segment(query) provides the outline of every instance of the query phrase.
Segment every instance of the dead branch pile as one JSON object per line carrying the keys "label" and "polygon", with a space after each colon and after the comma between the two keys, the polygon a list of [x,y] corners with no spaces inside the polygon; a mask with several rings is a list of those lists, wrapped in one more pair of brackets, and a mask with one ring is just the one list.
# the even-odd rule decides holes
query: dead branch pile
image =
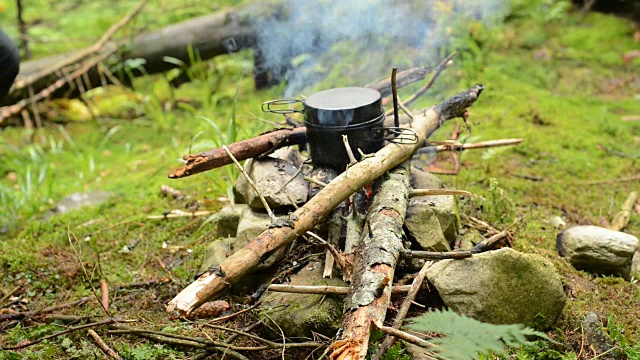
{"label": "dead branch pile", "polygon": [[[231,285],[238,282],[272,254],[302,236],[318,237],[310,232],[314,227],[329,218],[333,211],[357,191],[377,180],[378,185],[375,191],[364,223],[359,231],[360,239],[354,256],[345,256],[324,240],[320,239],[340,267],[347,272],[352,281],[348,291],[341,334],[328,349],[332,359],[361,359],[366,355],[371,326],[382,328],[390,301],[393,286],[395,267],[401,256],[430,258],[429,254],[418,254],[404,249],[402,241],[404,217],[412,190],[409,184],[409,165],[411,157],[423,146],[428,138],[447,120],[458,117],[467,118],[467,110],[478,98],[484,87],[477,85],[431,108],[406,113],[404,131],[413,131],[417,137],[416,143],[389,143],[380,150],[350,165],[347,170],[326,184],[310,199],[286,219],[272,218],[271,226],[247,245],[237,251],[217,266],[210,268],[170,301],[166,311],[187,315]],[[225,147],[185,157],[187,164],[171,173],[168,177],[179,178],[270,152],[277,148],[305,142],[305,128],[294,128],[275,131]],[[268,290],[316,293],[346,293],[346,289],[321,287],[315,288],[271,285]],[[390,80],[369,85],[383,92],[392,88]],[[462,144],[452,143],[436,151],[464,151]],[[429,87],[435,78],[451,61],[449,57],[429,81]],[[462,253],[461,259],[485,248]],[[432,258],[442,258],[443,253],[435,253]],[[428,194],[430,190],[422,190],[419,195]],[[403,102],[399,102],[400,107],[407,109]],[[457,257],[454,253],[444,257]],[[413,288],[412,298],[418,290]],[[469,193],[453,191],[457,194]]]}

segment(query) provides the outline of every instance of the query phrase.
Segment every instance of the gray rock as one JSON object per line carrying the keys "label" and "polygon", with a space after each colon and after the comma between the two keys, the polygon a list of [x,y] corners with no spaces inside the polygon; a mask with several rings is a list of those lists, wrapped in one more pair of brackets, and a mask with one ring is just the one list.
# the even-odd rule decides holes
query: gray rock
{"label": "gray rock", "polygon": [[404,224],[409,234],[413,237],[423,250],[430,251],[450,251],[451,247],[444,235],[441,225],[433,209],[429,204],[419,201],[414,198],[410,202],[407,211]]}
{"label": "gray rock", "polygon": [[[258,316],[260,320],[273,327],[273,321],[283,330],[285,336],[293,338],[298,337],[312,338],[314,332],[333,337],[340,326],[342,319],[343,297],[306,294],[267,292],[262,299],[261,311]],[[313,285],[348,286],[339,278],[326,279],[322,277],[323,267],[321,262],[313,262],[296,274],[291,276],[291,285]],[[272,335],[280,337],[279,332]]]}
{"label": "gray rock", "polygon": [[[290,151],[286,153],[275,153],[262,159],[250,159],[245,162],[245,170],[260,191],[270,207],[274,208],[281,207],[292,207],[291,200],[297,204],[302,204],[307,201],[308,193],[308,185],[301,173],[299,174],[283,188],[283,187],[296,173],[299,167],[289,162],[289,159],[301,163],[300,159],[296,160],[295,157],[296,152]],[[234,195],[237,203],[245,203],[254,208],[264,208],[263,204],[260,199],[244,176],[239,176],[234,188]],[[280,159],[273,156],[284,156],[287,160]]]}
{"label": "gray rock", "polygon": [[410,180],[411,186],[415,189],[438,189],[442,187],[442,180],[435,175],[429,172],[412,167]]}
{"label": "gray rock", "polygon": [[[460,223],[457,202],[453,196],[427,196],[412,198],[408,207],[405,225],[408,231],[416,240],[424,250],[433,251],[450,251],[454,244],[459,233],[459,227]],[[428,172],[412,167],[411,172],[411,184],[414,189],[435,189],[442,188],[442,180],[436,176]]]}
{"label": "gray rock", "polygon": [[236,234],[237,242],[243,244],[243,246],[255,238],[263,232],[268,229],[272,221],[266,213],[260,212],[245,206],[241,213]]}
{"label": "gray rock", "polygon": [[44,217],[45,219],[50,217],[56,213],[64,214],[71,210],[78,209],[87,206],[93,206],[104,202],[114,194],[110,192],[102,191],[96,190],[98,191],[93,191],[74,193],[59,201],[53,210],[45,213]]}
{"label": "gray rock", "polygon": [[582,323],[582,325],[584,332],[585,345],[590,348],[594,349],[598,358],[605,360],[616,360],[625,358],[619,351],[613,350],[615,346],[612,340],[609,336],[603,329],[598,317],[595,313],[588,313]]}
{"label": "gray rock", "polygon": [[636,279],[640,279],[640,249],[637,249],[632,259],[632,263],[631,267],[630,276],[636,278]]}
{"label": "gray rock", "polygon": [[630,274],[632,259],[638,247],[638,239],[632,235],[595,226],[575,226],[566,229],[558,234],[556,244],[560,256],[566,257],[576,269],[588,271],[599,274],[618,275],[628,279]]}
{"label": "gray rock", "polygon": [[236,239],[232,238],[227,238],[225,239],[220,239],[212,242],[207,246],[201,267],[199,272],[201,273],[210,267],[218,265],[223,262],[226,258],[232,254],[234,249],[234,244],[236,243]]}
{"label": "gray rock", "polygon": [[236,204],[234,205],[228,205],[222,208],[218,213],[214,214],[211,221],[215,230],[216,237],[235,237],[237,234],[237,230],[241,214],[249,206],[242,204]]}
{"label": "gray rock", "polygon": [[436,263],[427,271],[427,278],[435,287],[446,305],[455,311],[481,321],[497,324],[510,324],[521,323],[539,330],[546,330],[556,322],[565,304],[566,298],[560,278],[552,264],[547,260],[537,255],[520,253],[510,248],[503,248],[498,250],[486,252],[463,260],[444,260]]}
{"label": "gray rock", "polygon": [[[249,207],[245,207],[241,214],[237,230],[236,240],[233,244],[233,250],[234,252],[247,244],[263,232],[268,229],[272,221],[266,213],[259,212]],[[282,259],[288,247],[282,247],[275,252],[255,269],[260,270],[270,267],[278,261]]]}

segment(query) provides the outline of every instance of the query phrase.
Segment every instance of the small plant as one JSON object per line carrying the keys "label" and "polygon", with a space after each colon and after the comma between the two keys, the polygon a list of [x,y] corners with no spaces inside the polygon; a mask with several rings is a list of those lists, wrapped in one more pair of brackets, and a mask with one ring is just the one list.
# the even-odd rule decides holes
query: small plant
{"label": "small plant", "polygon": [[477,354],[490,352],[503,353],[506,347],[519,346],[528,343],[527,336],[535,336],[549,340],[545,334],[518,324],[510,325],[496,325],[481,322],[456,313],[450,310],[429,312],[412,319],[412,324],[405,326],[410,329],[421,332],[433,332],[446,336],[434,339],[429,341],[435,346],[427,350],[433,351],[433,357],[456,360],[472,360],[477,358]]}

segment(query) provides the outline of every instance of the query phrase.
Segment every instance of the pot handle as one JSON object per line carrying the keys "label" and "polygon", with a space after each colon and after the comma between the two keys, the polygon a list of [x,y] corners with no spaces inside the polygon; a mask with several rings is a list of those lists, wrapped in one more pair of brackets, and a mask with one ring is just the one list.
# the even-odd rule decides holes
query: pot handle
{"label": "pot handle", "polygon": [[[290,108],[288,106],[298,103],[302,103],[302,100],[292,99],[277,99],[275,100],[267,101],[262,104],[262,111],[267,112],[279,114],[302,113],[304,111]],[[286,107],[284,108],[277,108],[279,107]]]}

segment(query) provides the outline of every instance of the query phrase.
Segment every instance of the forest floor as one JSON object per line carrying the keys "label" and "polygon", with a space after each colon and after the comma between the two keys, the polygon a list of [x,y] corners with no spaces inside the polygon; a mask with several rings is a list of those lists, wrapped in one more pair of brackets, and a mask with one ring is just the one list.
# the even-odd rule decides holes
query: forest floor
{"label": "forest floor", "polygon": [[[89,94],[99,118],[93,120],[79,100],[59,100],[47,105],[51,115],[43,129],[3,128],[0,133],[0,307],[8,304],[12,295],[20,297],[23,310],[34,310],[91,296],[103,278],[112,286],[163,278],[170,282],[137,291],[124,291],[112,293],[110,314],[138,320],[142,327],[177,333],[194,332],[192,324],[170,320],[164,311],[166,303],[194,278],[212,234],[206,224],[189,218],[148,219],[172,209],[183,209],[188,202],[200,200],[206,209],[217,210],[229,202],[237,171],[231,166],[180,180],[169,180],[165,174],[179,166],[181,156],[247,138],[272,127],[258,117],[280,121],[259,112],[261,102],[281,97],[285,84],[256,92],[251,75],[252,57],[247,51],[197,64],[190,72],[192,81],[171,91],[167,74],[136,79],[132,88],[111,87]],[[473,28],[453,46],[461,55],[415,108],[425,107],[479,82],[488,88],[470,113],[474,132],[461,134],[465,142],[505,138],[525,138],[524,143],[516,147],[463,152],[460,174],[442,177],[448,186],[481,195],[462,205],[462,212],[471,213],[501,229],[523,214],[527,219],[517,228],[514,249],[539,254],[554,262],[569,292],[567,305],[557,326],[547,334],[561,345],[539,342],[512,351],[512,355],[523,359],[576,358],[583,347],[580,322],[588,311],[598,314],[617,343],[632,358],[640,359],[640,289],[636,280],[630,282],[614,277],[598,277],[575,270],[557,254],[555,246],[557,231],[549,220],[558,215],[569,224],[601,224],[618,211],[630,192],[639,188],[640,121],[622,121],[625,116],[640,116],[640,58],[623,64],[623,54],[640,47],[637,24],[620,16],[591,12],[584,15],[561,1],[513,1],[511,13],[503,24],[491,30]],[[137,2],[131,1],[114,2],[114,7],[98,12],[98,2],[80,3],[79,8],[64,0],[53,5],[40,0],[27,18],[40,20],[32,28],[34,56],[42,56],[88,45]],[[20,352],[0,352],[0,359],[91,358],[101,355],[83,331],[49,340]],[[196,352],[123,336],[111,336],[108,343],[127,359],[183,358]],[[131,32],[156,27],[215,10],[203,1],[194,1],[172,9],[168,1],[140,15]],[[43,215],[69,194],[91,190],[109,191],[115,194],[103,204],[43,219]],[[25,339],[35,340],[63,329],[58,324],[19,324],[9,327],[0,322],[0,345],[14,345]],[[95,302],[63,310],[70,315],[101,316],[103,311]],[[172,200],[159,194],[163,183],[185,192],[185,200]],[[640,237],[640,215],[634,213],[626,232]],[[435,134],[434,139],[449,139],[455,124],[447,124]],[[279,351],[262,358],[280,358]],[[79,29],[91,29],[78,38]],[[12,16],[9,8],[0,17]],[[135,243],[129,252],[120,251]]]}

